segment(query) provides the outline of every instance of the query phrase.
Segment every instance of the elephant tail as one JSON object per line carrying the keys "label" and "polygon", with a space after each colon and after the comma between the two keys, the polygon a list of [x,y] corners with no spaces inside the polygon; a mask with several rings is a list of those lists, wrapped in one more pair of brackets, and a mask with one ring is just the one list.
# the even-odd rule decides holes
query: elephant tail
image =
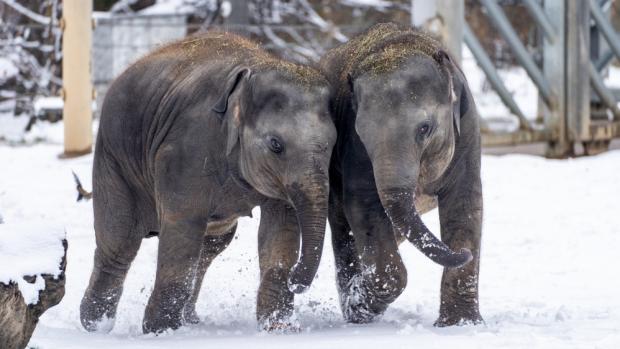
{"label": "elephant tail", "polygon": [[88,191],[84,189],[79,178],[76,174],[76,173],[72,171],[73,176],[76,184],[76,189],[78,192],[77,202],[79,202],[83,200],[84,199],[87,201],[91,199],[92,197],[92,192],[88,192]]}

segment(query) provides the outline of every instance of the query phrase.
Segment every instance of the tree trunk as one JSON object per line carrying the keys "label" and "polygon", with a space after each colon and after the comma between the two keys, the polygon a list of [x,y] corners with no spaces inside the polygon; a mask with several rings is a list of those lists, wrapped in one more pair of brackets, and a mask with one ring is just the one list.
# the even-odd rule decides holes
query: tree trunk
{"label": "tree trunk", "polygon": [[43,277],[45,284],[45,289],[39,292],[39,298],[38,303],[27,305],[16,283],[11,282],[7,285],[0,282],[0,342],[3,349],[22,349],[26,347],[41,315],[48,309],[60,302],[64,295],[65,291],[65,275],[66,261],[67,241],[63,239],[64,254],[60,267],[61,272],[59,276],[55,278],[51,275],[44,274],[37,276],[24,276],[24,280],[31,283],[35,282],[37,277]]}

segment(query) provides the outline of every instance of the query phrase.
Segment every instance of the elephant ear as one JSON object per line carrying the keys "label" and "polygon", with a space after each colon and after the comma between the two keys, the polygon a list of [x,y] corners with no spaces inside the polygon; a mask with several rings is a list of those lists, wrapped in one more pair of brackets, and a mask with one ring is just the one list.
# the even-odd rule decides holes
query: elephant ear
{"label": "elephant ear", "polygon": [[432,57],[443,67],[447,69],[449,76],[449,88],[450,98],[453,108],[453,126],[457,135],[460,136],[460,119],[468,109],[469,102],[467,95],[464,90],[464,75],[458,65],[454,63],[449,54],[444,49],[439,49]]}
{"label": "elephant ear", "polygon": [[[226,119],[227,131],[226,155],[229,155],[239,141],[239,127],[241,123],[241,110],[239,101],[233,105],[232,112],[229,112],[229,104],[231,104],[231,97],[235,91],[240,89],[244,81],[246,82],[250,78],[251,72],[250,68],[241,67],[233,70],[229,75],[223,92],[216,103],[212,108],[222,119]],[[241,94],[237,93],[238,97]]]}
{"label": "elephant ear", "polygon": [[358,113],[357,112],[358,102],[356,92],[354,88],[354,79],[351,73],[347,73],[347,84],[351,98],[351,107],[353,111],[354,114]]}

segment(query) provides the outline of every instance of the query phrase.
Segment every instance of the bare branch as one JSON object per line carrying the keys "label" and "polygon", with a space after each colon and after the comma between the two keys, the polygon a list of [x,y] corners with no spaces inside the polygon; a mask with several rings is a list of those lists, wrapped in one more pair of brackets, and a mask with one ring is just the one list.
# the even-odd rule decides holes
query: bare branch
{"label": "bare branch", "polygon": [[0,0],[2,2],[6,5],[12,8],[23,15],[34,21],[44,25],[49,25],[51,22],[51,18],[38,14],[13,0]]}

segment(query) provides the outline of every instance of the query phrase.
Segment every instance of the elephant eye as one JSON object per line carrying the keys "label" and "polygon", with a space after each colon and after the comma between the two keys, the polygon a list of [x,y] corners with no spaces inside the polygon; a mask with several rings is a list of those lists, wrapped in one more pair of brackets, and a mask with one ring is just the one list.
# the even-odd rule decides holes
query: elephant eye
{"label": "elephant eye", "polygon": [[278,139],[274,137],[270,137],[268,141],[268,144],[271,151],[277,154],[281,154],[284,149],[284,147],[282,144]]}
{"label": "elephant eye", "polygon": [[423,122],[418,126],[417,131],[416,137],[418,141],[422,141],[425,139],[430,135],[431,131],[431,124],[428,122]]}

